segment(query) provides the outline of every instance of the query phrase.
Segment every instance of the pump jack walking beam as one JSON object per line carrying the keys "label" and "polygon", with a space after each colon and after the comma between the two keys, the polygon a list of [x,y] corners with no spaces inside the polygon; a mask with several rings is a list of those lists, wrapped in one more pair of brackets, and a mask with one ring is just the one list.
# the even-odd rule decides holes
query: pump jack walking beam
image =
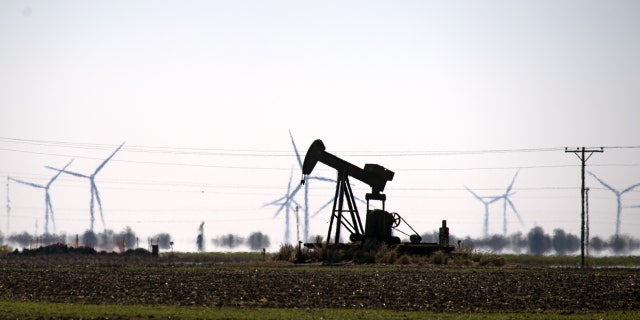
{"label": "pump jack walking beam", "polygon": [[[336,223],[336,227],[334,241],[337,245],[340,241],[340,230],[342,225],[351,233],[350,240],[355,241],[363,239],[364,229],[357,208],[349,181],[349,176],[353,177],[367,184],[372,188],[372,192],[366,195],[368,207],[369,200],[379,200],[383,201],[383,208],[386,197],[382,192],[387,182],[393,180],[394,172],[376,164],[365,164],[364,169],[358,167],[325,151],[326,149],[322,141],[318,139],[313,142],[305,156],[303,164],[303,178],[301,182],[303,185],[307,176],[311,174],[317,162],[321,162],[337,170],[338,175],[332,213],[327,238],[327,243],[330,243],[334,220]],[[345,212],[344,203],[345,199],[346,201],[351,220],[344,219],[343,214]]]}

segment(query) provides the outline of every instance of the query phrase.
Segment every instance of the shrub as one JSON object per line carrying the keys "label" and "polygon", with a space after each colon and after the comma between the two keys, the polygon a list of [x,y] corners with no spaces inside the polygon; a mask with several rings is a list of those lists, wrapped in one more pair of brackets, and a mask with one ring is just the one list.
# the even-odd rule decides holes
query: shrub
{"label": "shrub", "polygon": [[274,255],[273,259],[277,261],[291,261],[291,262],[295,261],[296,253],[296,248],[291,244],[282,244],[280,247],[279,251]]}
{"label": "shrub", "polygon": [[411,263],[411,260],[408,255],[404,254],[402,255],[401,255],[398,261],[399,263],[403,265],[407,265]]}
{"label": "shrub", "polygon": [[378,247],[376,252],[375,255],[375,263],[391,264],[395,263],[395,262],[397,258],[397,252],[394,250],[390,248],[385,244],[383,244]]}
{"label": "shrub", "polygon": [[448,255],[442,251],[436,251],[432,256],[432,262],[439,265],[448,263]]}
{"label": "shrub", "polygon": [[505,260],[504,258],[494,254],[487,254],[481,256],[478,264],[481,266],[491,266],[491,265],[499,267],[505,265]]}

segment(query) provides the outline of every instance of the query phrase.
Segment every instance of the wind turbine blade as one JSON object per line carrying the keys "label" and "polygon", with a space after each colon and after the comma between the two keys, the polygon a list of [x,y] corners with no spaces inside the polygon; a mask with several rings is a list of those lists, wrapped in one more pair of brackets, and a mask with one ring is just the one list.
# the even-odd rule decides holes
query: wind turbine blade
{"label": "wind turbine blade", "polygon": [[512,179],[512,180],[505,193],[506,194],[508,194],[512,188],[513,185],[517,176],[518,176],[520,169],[518,169],[516,173]]}
{"label": "wind turbine blade", "polygon": [[491,200],[487,202],[485,202],[482,198],[481,201],[482,201],[488,205],[489,204],[491,204],[499,200],[505,198],[502,196],[498,197],[495,197],[491,198]]}
{"label": "wind turbine blade", "polygon": [[638,184],[635,184],[623,190],[620,194],[623,194],[632,190],[639,186],[640,186],[640,183],[636,183]]}
{"label": "wind turbine blade", "polygon": [[[48,189],[53,182],[57,179],[60,174],[62,174],[63,171],[59,171],[51,178],[46,187]],[[73,159],[65,165],[62,170],[66,170],[66,168],[75,160]]]}
{"label": "wind turbine blade", "polygon": [[507,201],[509,205],[516,215],[519,220],[522,226],[523,224],[524,226],[524,222],[522,218],[519,214],[513,203],[510,199],[507,199]]}
{"label": "wind turbine blade", "polygon": [[10,180],[33,187],[38,188],[42,188],[42,189],[46,188],[45,186],[36,184],[34,183],[24,181],[10,177],[9,178]]}
{"label": "wind turbine blade", "polygon": [[289,181],[287,187],[287,194],[289,194],[291,187],[292,180],[293,176],[293,168],[291,168]]}
{"label": "wind turbine blade", "polygon": [[285,197],[286,199],[276,213],[275,212],[274,218],[283,210],[281,209],[287,208],[290,206],[290,202],[294,200],[293,199],[294,197],[301,188],[302,184],[298,184],[296,188],[291,193],[287,192],[289,194]]}
{"label": "wind turbine blade", "polygon": [[283,209],[287,206],[287,202],[283,202],[280,207],[275,213],[273,217],[274,218],[276,218]]}
{"label": "wind turbine blade", "polygon": [[93,174],[94,177],[105,165],[123,146],[125,143],[124,141],[113,153],[98,166]]}
{"label": "wind turbine blade", "polygon": [[283,196],[271,202],[263,204],[262,208],[263,207],[274,205],[279,205],[283,203],[281,202],[287,198],[287,196]]}
{"label": "wind turbine blade", "polygon": [[294,197],[301,188],[302,186],[302,184],[298,184],[296,188],[289,194],[288,199],[290,199],[286,202],[288,202],[294,198]]}
{"label": "wind turbine blade", "polygon": [[358,201],[363,204],[366,204],[366,201],[361,199],[362,198],[355,197],[354,195],[354,199],[357,201]]}
{"label": "wind turbine blade", "polygon": [[619,194],[619,192],[607,184],[599,178],[594,174],[592,172],[588,171],[588,173],[592,176],[603,185],[603,186],[616,194]]}
{"label": "wind turbine blade", "polygon": [[291,203],[295,204],[298,208],[304,209],[304,206],[299,203],[294,199],[291,199]]}
{"label": "wind turbine blade", "polygon": [[289,181],[287,185],[287,190],[286,194],[283,198],[282,206],[287,206],[287,210],[288,209],[289,203],[292,199],[291,198],[291,187],[293,175],[293,167],[292,167],[290,172],[290,176]]}
{"label": "wind turbine blade", "polygon": [[78,177],[85,178],[90,178],[89,176],[75,172],[61,169],[56,168],[48,166],[45,166],[45,168],[61,172]]}
{"label": "wind turbine blade", "polygon": [[292,199],[293,195],[291,192],[291,187],[293,175],[293,168],[292,166],[289,181],[287,185],[287,190],[285,195],[271,202],[265,204],[263,207],[271,205],[276,205],[280,206],[278,210],[274,213],[274,218],[278,216],[281,211],[286,207],[287,209],[290,204],[288,203],[293,200]]}
{"label": "wind turbine blade", "polygon": [[317,216],[318,214],[328,206],[332,204],[334,200],[332,199],[330,200],[318,209],[312,216],[313,217]]}
{"label": "wind turbine blade", "polygon": [[315,176],[311,176],[313,177],[307,177],[307,179],[319,180],[320,181],[331,182],[335,183],[336,181],[336,180],[328,178]]}
{"label": "wind turbine blade", "polygon": [[484,200],[474,192],[466,186],[464,186],[473,196],[479,200],[484,203]]}
{"label": "wind turbine blade", "polygon": [[103,211],[99,194],[97,186],[96,186],[94,181],[92,179],[92,187],[94,191],[97,202],[99,207],[101,219],[103,226],[103,227],[106,231],[106,227],[104,219]]}
{"label": "wind turbine blade", "polygon": [[294,139],[290,130],[289,129],[289,133],[291,141],[293,146],[297,161],[298,161],[299,167],[301,170],[302,168],[302,161],[299,153],[295,143]]}

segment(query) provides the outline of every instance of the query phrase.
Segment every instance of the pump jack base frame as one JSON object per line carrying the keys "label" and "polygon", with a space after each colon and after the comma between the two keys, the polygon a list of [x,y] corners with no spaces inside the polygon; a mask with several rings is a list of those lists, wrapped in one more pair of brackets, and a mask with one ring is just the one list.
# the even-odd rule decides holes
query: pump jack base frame
{"label": "pump jack base frame", "polygon": [[[436,252],[441,251],[448,254],[455,250],[455,246],[444,246],[437,243],[418,243],[402,242],[401,244],[389,245],[390,248],[397,249],[400,254],[427,256],[434,254]],[[323,248],[324,246],[328,246],[329,250],[345,250],[362,249],[364,243],[358,242],[353,243],[304,243],[304,247],[311,249]]]}

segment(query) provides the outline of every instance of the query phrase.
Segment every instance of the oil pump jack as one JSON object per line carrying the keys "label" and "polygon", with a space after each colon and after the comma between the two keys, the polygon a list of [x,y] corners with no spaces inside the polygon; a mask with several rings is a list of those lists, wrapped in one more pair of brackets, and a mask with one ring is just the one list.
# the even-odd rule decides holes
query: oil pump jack
{"label": "oil pump jack", "polygon": [[[309,148],[305,157],[302,168],[303,177],[300,183],[304,184],[306,179],[311,173],[319,161],[337,170],[337,180],[334,201],[327,236],[327,245],[340,246],[340,236],[342,226],[350,232],[349,240],[354,244],[365,245],[384,243],[391,246],[400,245],[402,251],[413,253],[429,253],[439,250],[450,252],[455,248],[448,244],[448,230],[445,219],[440,230],[439,243],[421,243],[421,238],[415,230],[397,213],[390,213],[385,210],[386,195],[382,193],[388,181],[393,180],[394,172],[377,164],[365,164],[364,168],[360,168],[338,157],[327,152],[323,142],[319,139],[313,142]],[[367,207],[366,216],[366,223],[364,228],[357,208],[354,195],[348,177],[352,177],[371,186],[371,192],[365,195]],[[391,234],[394,229],[410,237],[410,243],[401,243],[400,239]],[[402,232],[398,228],[403,221],[410,228],[413,234]],[[382,209],[370,209],[370,203],[373,200],[382,202]],[[335,223],[335,232],[332,245],[331,238]],[[305,246],[312,247],[319,244],[305,244]]]}

